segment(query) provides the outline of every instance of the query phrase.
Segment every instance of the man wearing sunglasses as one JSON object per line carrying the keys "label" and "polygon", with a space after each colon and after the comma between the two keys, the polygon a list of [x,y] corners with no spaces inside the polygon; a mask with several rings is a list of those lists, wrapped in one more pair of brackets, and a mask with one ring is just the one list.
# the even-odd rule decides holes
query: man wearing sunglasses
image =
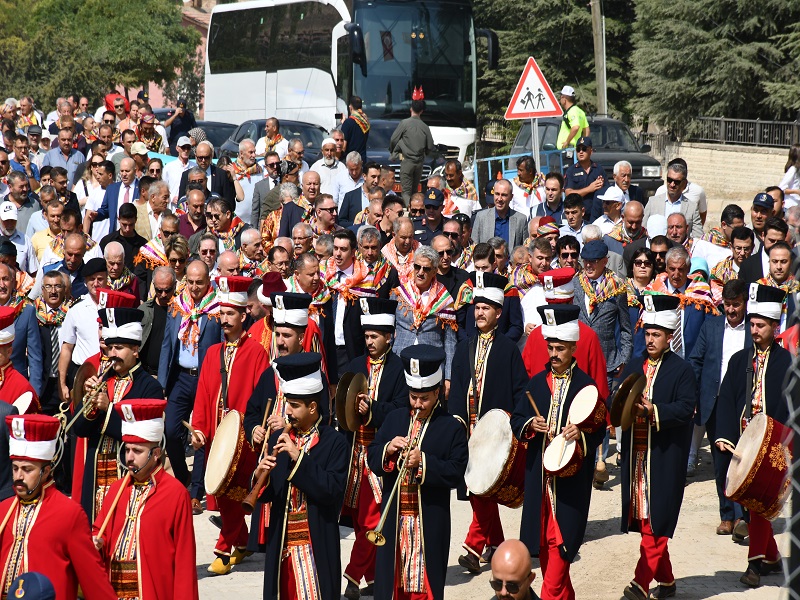
{"label": "man wearing sunglasses", "polygon": [[578,194],[584,199],[585,217],[588,222],[592,222],[602,215],[602,202],[595,199],[609,184],[604,168],[592,160],[593,143],[591,138],[587,136],[581,136],[576,144],[577,162],[565,168],[565,196],[574,193]]}
{"label": "man wearing sunglasses", "polygon": [[433,239],[432,248],[439,254],[439,260],[437,266],[437,280],[444,285],[452,297],[455,298],[462,284],[466,282],[469,277],[469,273],[462,269],[453,266],[453,259],[455,252],[453,241],[447,235],[438,235]]}
{"label": "man wearing sunglasses", "polygon": [[[211,194],[216,194],[221,197],[226,199],[231,206],[235,206],[235,202],[236,191],[232,180],[228,177],[227,173],[215,166],[212,162],[214,155],[214,146],[209,142],[204,140],[197,143],[195,150],[195,160],[199,168],[205,172],[206,176],[206,186]],[[179,197],[183,197],[186,193],[186,187],[189,181],[189,174],[193,171],[190,168],[181,175],[179,190]]]}
{"label": "man wearing sunglasses", "polygon": [[668,217],[672,214],[678,212],[682,213],[691,227],[691,236],[698,240],[703,234],[703,227],[697,202],[688,198],[684,194],[688,184],[688,173],[686,167],[679,163],[674,163],[667,169],[666,186],[666,194],[655,195],[650,199],[644,209],[644,222],[646,223],[650,216],[654,214],[660,214]]}
{"label": "man wearing sunglasses", "polygon": [[507,540],[498,546],[491,561],[492,578],[489,582],[497,600],[539,600],[539,596],[535,593],[531,587],[536,575],[532,567],[531,558],[527,546],[519,540]]}

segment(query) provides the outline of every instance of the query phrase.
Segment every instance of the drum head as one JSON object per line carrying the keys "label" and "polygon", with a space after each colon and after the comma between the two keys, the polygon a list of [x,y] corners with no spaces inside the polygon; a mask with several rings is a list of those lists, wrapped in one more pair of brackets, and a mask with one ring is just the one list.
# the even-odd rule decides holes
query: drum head
{"label": "drum head", "polygon": [[624,405],[632,386],[640,378],[644,376],[639,373],[632,373],[619,385],[612,401],[610,412],[610,420],[613,427],[621,427],[621,418]]}
{"label": "drum head", "polygon": [[558,434],[546,448],[543,457],[543,468],[549,472],[557,472],[564,468],[571,460],[575,452],[575,448],[576,440],[564,441],[563,434]]}
{"label": "drum head", "polygon": [[362,423],[361,415],[358,410],[358,395],[361,393],[367,393],[368,389],[368,382],[366,376],[362,373],[356,373],[353,377],[348,386],[345,405],[345,418],[347,422],[347,430],[357,432]]}
{"label": "drum head", "polygon": [[26,414],[30,407],[33,401],[33,394],[29,391],[24,393],[12,403],[17,408],[20,415]]}
{"label": "drum head", "polygon": [[223,419],[217,429],[210,449],[207,456],[205,477],[204,481],[207,494],[215,495],[224,481],[230,468],[235,455],[238,441],[239,432],[242,427],[242,415],[237,411],[231,411]]}
{"label": "drum head", "polygon": [[489,411],[477,422],[469,441],[469,460],[464,478],[469,491],[480,496],[493,487],[500,477],[507,462],[512,448],[513,435],[508,414],[498,408]]}
{"label": "drum head", "polygon": [[335,400],[335,404],[336,416],[340,430],[347,431],[352,431],[347,427],[346,410],[346,399],[349,385],[355,374],[351,372],[347,372],[341,376],[337,385]]}
{"label": "drum head", "polygon": [[570,404],[569,415],[570,422],[574,424],[582,423],[594,415],[599,395],[597,388],[593,385],[589,385],[580,390]]}
{"label": "drum head", "polygon": [[741,487],[751,470],[761,449],[768,425],[768,417],[762,413],[758,413],[750,422],[741,436],[736,446],[736,452],[739,456],[732,456],[727,474],[725,492],[726,496],[732,495]]}

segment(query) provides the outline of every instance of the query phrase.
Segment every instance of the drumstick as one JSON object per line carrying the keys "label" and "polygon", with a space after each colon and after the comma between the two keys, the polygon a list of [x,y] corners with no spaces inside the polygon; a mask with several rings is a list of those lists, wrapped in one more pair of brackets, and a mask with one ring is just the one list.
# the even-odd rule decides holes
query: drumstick
{"label": "drumstick", "polygon": [[5,528],[5,527],[17,505],[19,501],[19,498],[15,496],[14,500],[12,502],[10,507],[3,520],[0,524],[0,535]]}
{"label": "drumstick", "polygon": [[195,430],[190,423],[184,420],[180,421],[186,429],[191,433],[189,434],[194,434]]}
{"label": "drumstick", "polygon": [[533,409],[537,417],[541,417],[542,416],[530,392],[531,391],[526,391],[526,394]]}
{"label": "drumstick", "polygon": [[131,476],[129,471],[125,476],[120,487],[117,492],[110,508],[104,520],[98,533],[97,537],[102,538],[107,526],[124,490],[126,488]]}

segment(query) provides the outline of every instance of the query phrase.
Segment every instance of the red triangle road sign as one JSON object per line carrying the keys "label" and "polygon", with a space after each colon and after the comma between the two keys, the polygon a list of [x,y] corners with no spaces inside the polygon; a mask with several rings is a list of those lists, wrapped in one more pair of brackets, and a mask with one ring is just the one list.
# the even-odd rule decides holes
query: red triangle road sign
{"label": "red triangle road sign", "polygon": [[529,57],[505,114],[505,120],[528,119],[546,117],[561,116],[563,112],[555,96],[533,57]]}

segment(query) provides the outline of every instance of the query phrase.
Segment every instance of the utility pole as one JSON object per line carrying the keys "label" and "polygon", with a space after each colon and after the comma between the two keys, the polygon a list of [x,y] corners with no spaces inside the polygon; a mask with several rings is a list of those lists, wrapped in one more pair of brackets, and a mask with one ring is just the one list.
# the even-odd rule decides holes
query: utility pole
{"label": "utility pole", "polygon": [[597,97],[597,114],[603,116],[608,115],[607,96],[606,73],[605,40],[605,25],[602,7],[601,0],[591,0],[591,9],[594,49],[594,57],[596,77]]}

